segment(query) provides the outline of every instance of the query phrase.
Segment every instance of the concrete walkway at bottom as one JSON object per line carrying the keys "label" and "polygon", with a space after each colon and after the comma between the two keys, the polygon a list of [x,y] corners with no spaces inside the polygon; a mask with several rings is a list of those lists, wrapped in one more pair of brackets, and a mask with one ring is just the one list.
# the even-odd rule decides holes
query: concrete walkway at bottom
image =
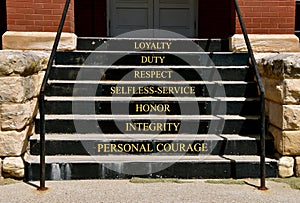
{"label": "concrete walkway at bottom", "polygon": [[240,203],[244,202],[267,203],[298,203],[300,200],[300,191],[291,189],[289,185],[267,181],[268,191],[259,191],[255,186],[259,186],[259,180],[244,180],[248,184],[240,185],[210,184],[205,182],[205,180],[191,180],[187,183],[132,183],[127,180],[97,180],[75,181],[55,181],[47,182],[48,191],[43,192],[39,192],[35,187],[36,182],[30,184],[24,183],[20,183],[4,186],[0,186],[0,203],[12,203],[16,202],[20,203],[27,202],[33,203],[38,202],[44,203],[49,202],[54,203],[58,202],[65,203],[71,203],[114,202],[128,202],[132,203],[137,202],[188,202],[223,202],[236,202]]}

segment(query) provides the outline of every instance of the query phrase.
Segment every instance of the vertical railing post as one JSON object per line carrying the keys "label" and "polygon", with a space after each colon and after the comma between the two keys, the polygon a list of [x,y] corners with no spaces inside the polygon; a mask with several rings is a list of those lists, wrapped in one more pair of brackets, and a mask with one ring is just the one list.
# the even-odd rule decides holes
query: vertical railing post
{"label": "vertical railing post", "polygon": [[261,128],[260,145],[261,149],[260,150],[260,169],[261,177],[259,190],[268,190],[268,188],[266,186],[266,165],[265,161],[266,155],[265,143],[266,129],[266,124],[265,107],[265,92],[261,93]]}
{"label": "vertical railing post", "polygon": [[42,191],[47,190],[46,185],[45,187],[46,174],[46,170],[45,153],[46,149],[45,148],[45,121],[44,102],[44,92],[41,91],[39,98],[39,102],[40,120],[40,185],[39,190]]}
{"label": "vertical railing post", "polygon": [[45,185],[46,175],[46,162],[45,158],[46,154],[45,137],[46,131],[45,112],[44,105],[45,95],[45,91],[48,80],[50,73],[55,57],[58,47],[67,14],[71,0],[66,0],[66,1],[62,15],[58,29],[53,46],[49,59],[40,92],[39,99],[40,124],[40,187],[37,189],[42,191],[47,189]]}

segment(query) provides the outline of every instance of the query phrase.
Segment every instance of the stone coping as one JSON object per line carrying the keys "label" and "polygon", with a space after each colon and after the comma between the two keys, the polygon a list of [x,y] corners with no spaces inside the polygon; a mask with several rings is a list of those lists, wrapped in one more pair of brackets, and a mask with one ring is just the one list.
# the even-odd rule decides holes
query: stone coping
{"label": "stone coping", "polygon": [[[18,50],[43,50],[48,51],[52,50],[52,49],[56,34],[56,32],[23,32],[7,31],[2,37],[2,45],[3,49]],[[61,38],[59,45],[58,50],[75,50],[77,45],[77,36],[73,33],[62,33]]]}
{"label": "stone coping", "polygon": [[[249,34],[249,38],[254,52],[300,52],[299,38],[296,35],[292,34]],[[234,52],[247,52],[247,48],[242,34],[236,34],[230,38],[230,50]]]}

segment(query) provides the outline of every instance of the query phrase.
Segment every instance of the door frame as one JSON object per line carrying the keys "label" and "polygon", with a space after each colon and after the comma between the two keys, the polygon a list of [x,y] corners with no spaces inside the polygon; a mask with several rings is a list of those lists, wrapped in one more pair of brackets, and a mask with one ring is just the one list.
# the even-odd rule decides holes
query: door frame
{"label": "door frame", "polygon": [[[199,9],[198,9],[199,7],[198,0],[193,0],[194,2],[194,20],[194,29],[195,31],[194,36],[197,37],[198,37],[199,31],[199,13],[198,15]],[[112,6],[111,0],[106,0],[106,18],[107,23],[106,24],[107,36],[110,37],[111,37],[110,28],[110,22],[111,24],[110,18]]]}

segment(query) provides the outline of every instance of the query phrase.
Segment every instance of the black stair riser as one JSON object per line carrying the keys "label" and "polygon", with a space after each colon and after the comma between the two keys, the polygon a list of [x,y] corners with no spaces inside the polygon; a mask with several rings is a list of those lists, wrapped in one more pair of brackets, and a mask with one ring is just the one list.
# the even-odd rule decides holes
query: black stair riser
{"label": "black stair riser", "polygon": [[[121,40],[116,38],[114,39],[100,39],[82,38],[77,39],[77,50],[93,50],[106,49],[110,50],[129,51],[133,50],[135,48],[134,45],[135,42],[150,42],[148,41],[155,42],[163,42],[167,41],[172,43],[170,51],[182,51],[183,48],[186,51],[195,51],[196,48],[198,52],[199,51],[212,52],[225,52],[229,51],[229,40],[210,39],[204,40],[186,40],[182,39],[177,41],[169,40],[146,39],[142,40],[128,40],[123,39]],[[188,45],[195,45],[193,46],[186,46]]]}
{"label": "black stair riser", "polygon": [[[175,54],[177,55],[166,53],[127,53],[110,53],[88,52],[57,52],[55,60],[55,65],[83,65],[81,64],[90,65],[165,65],[182,65],[205,66],[241,66],[248,65],[249,58],[248,54],[242,53],[218,54],[216,53],[207,54],[199,53],[184,53],[186,54],[181,53]],[[153,57],[151,56],[161,57],[165,57],[163,63],[141,64],[141,56]]]}
{"label": "black stair riser", "polygon": [[[260,164],[256,162],[255,163],[249,162],[237,162],[225,163],[215,162],[211,163],[203,162],[188,162],[175,163],[167,168],[156,173],[147,175],[133,175],[121,174],[110,169],[112,163],[58,163],[60,170],[60,177],[55,177],[61,180],[97,179],[129,179],[134,177],[149,178],[165,178],[200,179],[211,179],[218,178],[216,179],[229,178],[260,178]],[[121,167],[128,171],[134,171],[138,168],[148,169],[161,168],[164,164],[168,166],[171,164],[162,162],[161,163],[133,162],[126,162],[122,163],[115,163],[116,167],[120,168]],[[34,164],[26,163],[26,168],[25,181],[34,181],[39,180],[39,164],[33,163]],[[272,162],[267,164],[266,165],[266,177],[277,177],[277,162]],[[46,164],[46,180],[53,180],[53,173],[57,172],[52,170],[52,164]]]}
{"label": "black stair riser", "polygon": [[[197,102],[177,101],[170,102],[166,101],[152,101],[149,97],[149,101],[133,101],[129,102],[115,101],[112,102],[108,101],[48,101],[45,102],[45,113],[48,114],[116,114],[126,114],[137,115],[142,114],[175,115],[204,115],[219,114],[224,113],[228,115],[258,115],[260,112],[260,101],[211,101],[201,101]],[[226,107],[226,109],[218,110],[219,106]],[[86,108],[87,106],[95,108],[89,108],[91,109]],[[146,108],[143,108],[145,104]],[[152,110],[148,110],[152,108]],[[196,107],[197,109],[193,108]]]}
{"label": "black stair riser", "polygon": [[[95,155],[99,156],[114,155],[155,155],[159,156],[164,155],[196,155],[194,156],[207,154],[214,155],[259,155],[259,140],[209,140],[209,135],[206,141],[201,140],[187,141],[182,138],[182,140],[171,141],[124,141],[120,140],[116,141],[90,140],[71,140],[73,141],[66,140],[62,141],[48,140],[46,142],[46,155]],[[105,145],[110,146],[114,144],[119,144],[122,150],[125,144],[134,145],[138,147],[141,146],[146,147],[139,151],[134,151],[137,149],[132,149],[129,153],[123,152],[116,152],[109,150],[105,152],[103,148],[99,150],[98,148]],[[30,155],[40,155],[40,144],[39,140],[30,140]],[[180,152],[176,143],[180,144],[184,144],[187,148],[191,143],[192,150],[188,150],[187,152]],[[272,147],[270,147],[274,145],[272,140],[266,140],[267,151],[267,155],[273,153]],[[207,151],[201,151],[200,147],[202,143],[207,143]],[[164,145],[170,143],[174,144],[174,150],[169,151],[169,145]],[[166,147],[167,152],[164,152],[163,146],[167,146]],[[155,150],[158,148],[159,151]]]}
{"label": "black stair riser", "polygon": [[[84,67],[58,67],[53,67],[50,74],[50,79],[61,80],[113,80],[120,81],[118,80],[129,81],[138,81],[141,79],[135,77],[136,71],[140,72],[143,71],[172,71],[172,78],[153,78],[145,79],[143,80],[156,81],[176,81],[180,80],[185,81],[213,81],[217,80],[228,81],[253,81],[253,74],[250,68],[241,67],[241,68],[188,68],[180,68],[180,69],[169,67],[171,68],[142,68],[138,66],[135,68],[124,68],[116,69],[108,68],[110,69],[100,68],[92,68],[82,66]],[[80,73],[80,75],[77,74]]]}
{"label": "black stair riser", "polygon": [[[116,96],[120,97],[137,96],[168,97],[178,97],[182,96],[187,97],[245,97],[255,97],[258,95],[257,84],[253,83],[237,84],[206,84],[184,85],[180,85],[176,84],[172,85],[164,85],[162,84],[154,85],[147,83],[139,85],[132,85],[124,84],[126,85],[119,84],[118,87],[122,92],[116,94],[111,90],[117,86],[114,83],[110,84],[80,84],[78,83],[75,85],[71,83],[61,83],[57,82],[51,84],[46,87],[46,95],[49,96],[105,96],[109,97],[113,96],[112,93]],[[180,92],[175,95],[162,93],[161,89],[165,87],[175,87],[180,88],[191,87],[195,87],[195,94],[183,94]],[[133,87],[137,88],[136,89],[145,87],[149,91],[144,91],[141,93],[133,95]],[[154,91],[150,90],[154,86]]]}
{"label": "black stair riser", "polygon": [[[73,133],[92,134],[94,133],[99,134],[103,133],[108,134],[119,134],[123,133],[130,134],[164,134],[178,134],[176,133],[185,134],[238,134],[242,135],[251,134],[259,134],[261,129],[257,127],[260,126],[260,120],[253,119],[245,120],[231,120],[221,121],[223,120],[215,121],[205,120],[197,121],[187,120],[183,121],[175,120],[168,120],[167,122],[159,121],[156,122],[160,123],[174,123],[176,124],[181,123],[177,131],[174,126],[170,130],[162,132],[158,131],[149,131],[145,132],[136,130],[126,131],[126,123],[130,122],[130,120],[126,121],[122,120],[122,121],[116,119],[114,120],[75,120],[76,128],[73,120],[46,120],[46,133],[65,133],[69,134]],[[135,120],[132,122],[143,123],[150,122],[146,120]],[[36,124],[36,133],[39,134],[39,128]],[[116,122],[120,129],[116,126]],[[35,121],[39,123],[39,120]]]}

